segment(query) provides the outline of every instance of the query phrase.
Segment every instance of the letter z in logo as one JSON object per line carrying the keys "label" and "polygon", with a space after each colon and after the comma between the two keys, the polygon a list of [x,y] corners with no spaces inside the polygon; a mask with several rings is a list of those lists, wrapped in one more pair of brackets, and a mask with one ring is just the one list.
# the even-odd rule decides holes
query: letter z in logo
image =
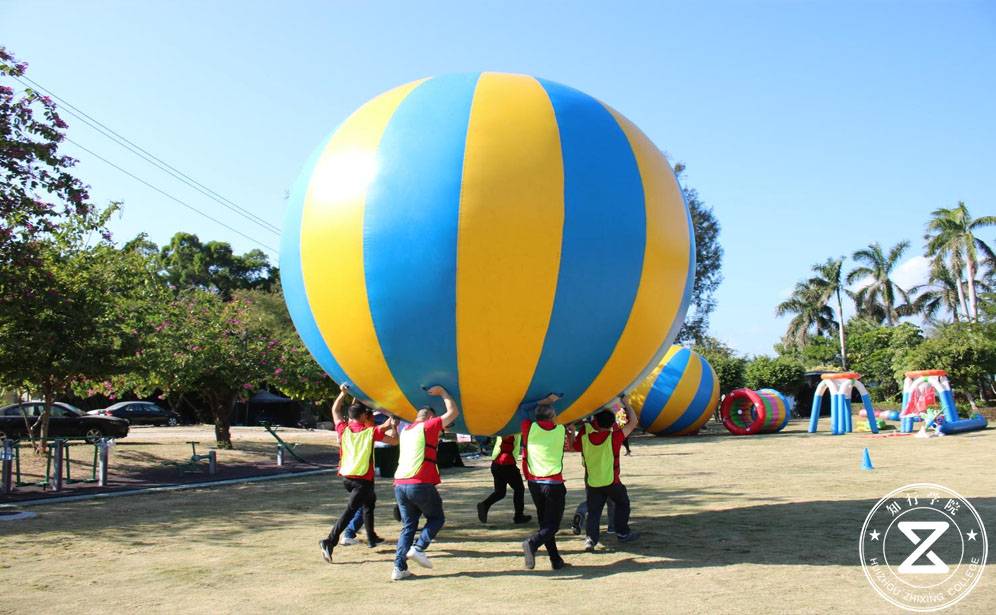
{"label": "letter z in logo", "polygon": [[[947,521],[901,521],[897,523],[898,528],[914,545],[918,545],[910,555],[896,568],[899,573],[925,574],[944,574],[950,571],[949,566],[929,548],[949,529],[950,525]],[[921,537],[915,532],[919,530],[931,530],[931,534],[921,541]],[[914,563],[924,555],[931,563],[918,565]]]}

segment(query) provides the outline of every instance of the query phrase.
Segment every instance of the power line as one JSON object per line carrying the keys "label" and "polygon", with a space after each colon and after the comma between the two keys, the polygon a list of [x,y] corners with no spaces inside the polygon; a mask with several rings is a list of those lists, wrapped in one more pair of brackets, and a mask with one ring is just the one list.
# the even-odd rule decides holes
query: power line
{"label": "power line", "polygon": [[33,86],[60,102],[63,109],[101,134],[152,165],[246,219],[269,232],[279,236],[281,230],[275,225],[221,195],[110,128],[42,85],[25,76],[13,77],[27,87]]}
{"label": "power line", "polygon": [[276,249],[240,231],[182,200],[125,169],[90,149],[67,137],[64,140],[70,143],[137,181],[177,203],[195,212],[274,254],[279,253]]}

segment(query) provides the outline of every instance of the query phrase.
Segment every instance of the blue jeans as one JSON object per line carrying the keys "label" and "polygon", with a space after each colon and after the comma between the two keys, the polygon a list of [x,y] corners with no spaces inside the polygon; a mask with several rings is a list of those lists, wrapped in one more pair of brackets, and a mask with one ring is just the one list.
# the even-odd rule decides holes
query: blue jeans
{"label": "blue jeans", "polygon": [[[426,550],[444,524],[445,520],[441,498],[435,485],[428,484],[395,485],[395,494],[401,515],[402,526],[398,540],[395,562],[395,567],[401,570],[407,570],[407,553],[414,543],[414,547],[420,551]],[[417,541],[415,537],[421,515],[426,517],[426,523]]]}
{"label": "blue jeans", "polygon": [[343,533],[344,536],[350,538],[355,538],[358,532],[363,526],[363,520],[362,509],[356,512]]}

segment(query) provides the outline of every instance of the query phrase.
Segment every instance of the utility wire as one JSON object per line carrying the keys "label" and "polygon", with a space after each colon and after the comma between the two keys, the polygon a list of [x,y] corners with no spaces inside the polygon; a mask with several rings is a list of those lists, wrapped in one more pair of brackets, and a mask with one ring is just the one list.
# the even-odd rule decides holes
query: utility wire
{"label": "utility wire", "polygon": [[110,128],[35,81],[25,76],[15,78],[26,87],[33,87],[46,93],[52,98],[60,102],[62,108],[69,113],[104,136],[138,156],[147,162],[248,220],[269,232],[279,236],[281,230],[275,225],[221,195]]}
{"label": "utility wire", "polygon": [[134,174],[77,142],[65,136],[65,141],[70,143],[137,181],[177,203],[189,209],[235,233],[270,252],[274,254],[279,253],[276,249],[240,231],[169,193]]}

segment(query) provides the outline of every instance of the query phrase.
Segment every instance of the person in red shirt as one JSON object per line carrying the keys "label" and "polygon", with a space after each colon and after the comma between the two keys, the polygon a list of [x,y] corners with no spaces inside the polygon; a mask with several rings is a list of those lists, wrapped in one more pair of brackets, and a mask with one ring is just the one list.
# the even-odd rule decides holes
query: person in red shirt
{"label": "person in red shirt", "polygon": [[535,555],[541,545],[546,547],[553,569],[558,570],[567,565],[560,555],[556,542],[556,534],[560,527],[565,506],[566,490],[562,474],[563,453],[566,441],[573,445],[572,433],[555,423],[556,412],[553,405],[560,397],[552,394],[537,404],[534,412],[535,420],[524,420],[521,425],[522,467],[537,513],[539,530],[522,543],[525,567],[532,570],[535,566]]}
{"label": "person in red shirt", "polygon": [[[394,477],[395,495],[400,513],[402,526],[398,540],[392,580],[401,580],[413,576],[407,566],[407,559],[413,559],[422,567],[433,568],[432,563],[425,551],[438,533],[445,521],[442,501],[436,486],[440,481],[436,454],[441,432],[459,416],[459,410],[456,402],[443,386],[434,386],[425,390],[429,395],[441,397],[446,410],[442,417],[437,417],[433,408],[427,406],[419,409],[414,422],[406,427],[400,435],[399,465]],[[415,537],[421,516],[426,517],[426,524],[416,541]]]}
{"label": "person in red shirt", "polygon": [[[628,542],[636,539],[637,534],[629,529],[630,502],[626,488],[620,480],[620,452],[624,441],[637,426],[637,416],[624,397],[620,401],[626,413],[626,421],[622,427],[617,424],[615,414],[610,410],[604,409],[595,414],[584,430],[578,433],[573,442],[572,450],[582,453],[582,459],[585,466],[586,499],[587,511],[585,551],[592,552],[599,540],[599,532],[602,512],[607,500],[615,505],[613,524],[619,542]],[[604,476],[593,476],[596,463],[607,461],[608,452],[603,449],[603,445],[611,446],[612,474],[607,474],[608,466],[599,469],[604,472]],[[604,454],[605,458],[599,460],[598,454]]]}
{"label": "person in red shirt", "polygon": [[485,500],[477,504],[478,519],[482,523],[486,523],[489,510],[491,506],[504,498],[507,493],[506,486],[513,489],[514,523],[519,524],[525,523],[531,520],[531,516],[524,515],[524,488],[521,475],[517,465],[516,457],[520,448],[520,434],[503,436],[498,435],[492,455],[491,471],[493,478],[494,490]]}
{"label": "person in red shirt", "polygon": [[326,562],[331,563],[333,550],[338,545],[340,537],[358,510],[362,509],[369,547],[375,547],[377,542],[374,526],[374,511],[375,503],[373,446],[374,442],[382,441],[391,444],[398,442],[394,420],[390,420],[381,427],[373,427],[371,411],[358,401],[350,405],[348,411],[349,421],[345,420],[342,409],[349,390],[348,384],[343,383],[340,387],[340,392],[333,404],[332,413],[335,428],[339,437],[340,447],[340,460],[338,473],[348,494],[347,508],[333,526],[327,538],[320,541],[321,552]]}

